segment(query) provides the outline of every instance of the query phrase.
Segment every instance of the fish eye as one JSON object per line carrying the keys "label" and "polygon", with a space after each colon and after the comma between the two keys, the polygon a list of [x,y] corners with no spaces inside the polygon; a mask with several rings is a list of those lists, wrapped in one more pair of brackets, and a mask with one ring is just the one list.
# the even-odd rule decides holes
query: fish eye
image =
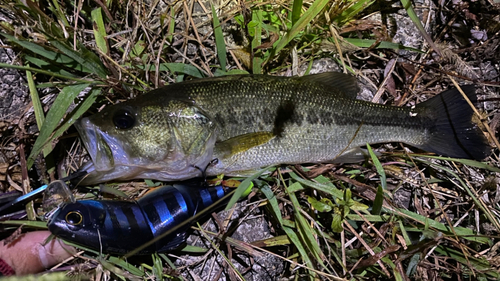
{"label": "fish eye", "polygon": [[81,224],[83,220],[83,218],[80,212],[75,211],[71,211],[73,212],[69,212],[66,216],[65,219],[68,224],[76,226],[77,225]]}
{"label": "fish eye", "polygon": [[117,129],[121,129],[123,130],[132,128],[135,124],[135,117],[132,113],[127,110],[118,110],[113,116],[112,118],[113,122]]}

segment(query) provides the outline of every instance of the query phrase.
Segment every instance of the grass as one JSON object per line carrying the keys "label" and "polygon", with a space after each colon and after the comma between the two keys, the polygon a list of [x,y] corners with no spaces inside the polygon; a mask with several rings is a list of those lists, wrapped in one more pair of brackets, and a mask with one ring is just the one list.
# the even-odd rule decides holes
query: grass
{"label": "grass", "polygon": [[[394,67],[386,84],[390,93],[383,96],[384,101],[400,105],[417,103],[426,92],[417,93],[412,89],[426,88],[435,93],[441,87],[421,73],[425,72],[447,79],[443,72],[436,71],[427,52],[387,40],[388,28],[382,21],[374,23],[368,16],[372,11],[387,16],[392,15],[369,0],[335,2],[322,0],[279,3],[261,1],[200,3],[192,1],[142,3],[103,1],[11,1],[1,0],[1,8],[11,13],[11,22],[1,22],[1,40],[20,54],[14,65],[4,64],[0,66],[26,72],[35,118],[28,119],[40,129],[38,136],[30,136],[30,152],[22,168],[26,173],[36,163],[45,167],[41,182],[47,182],[56,177],[56,143],[63,141],[64,134],[77,118],[100,107],[166,84],[194,78],[242,73],[282,75],[296,72],[302,67],[308,73],[314,60],[331,56],[345,69],[365,77],[370,81],[378,81],[389,58],[401,58],[394,53],[401,49],[411,54],[411,59]],[[500,227],[497,196],[499,158],[496,154],[485,162],[401,153],[404,149],[387,145],[376,148],[391,152],[377,158],[373,153],[369,161],[351,165],[335,165],[299,166],[284,170],[268,168],[271,174],[258,174],[245,180],[222,216],[219,233],[199,224],[196,229],[205,242],[186,247],[180,263],[172,263],[178,253],[128,259],[105,255],[88,249],[67,263],[76,266],[90,263],[90,270],[67,269],[70,276],[109,276],[115,279],[167,279],[196,278],[201,272],[200,267],[210,268],[212,278],[223,275],[234,280],[245,279],[252,275],[240,263],[241,259],[274,258],[283,264],[280,276],[298,279],[359,280],[363,279],[426,280],[496,280],[500,278],[495,262]],[[237,226],[247,223],[248,215],[230,216],[239,210],[260,210],[273,236],[248,243],[231,237]],[[153,183],[135,182],[118,185],[121,190],[133,198]],[[409,1],[400,1],[421,33],[427,34]],[[66,157],[67,171],[78,168],[81,148]],[[233,205],[252,180],[256,184],[248,202]],[[50,109],[45,111],[43,100],[47,88],[58,91]],[[425,40],[439,53],[430,36],[425,34]],[[484,120],[494,118],[494,109]],[[411,73],[412,81],[401,73]],[[28,225],[44,227],[37,222]],[[408,89],[403,95],[400,88]]]}

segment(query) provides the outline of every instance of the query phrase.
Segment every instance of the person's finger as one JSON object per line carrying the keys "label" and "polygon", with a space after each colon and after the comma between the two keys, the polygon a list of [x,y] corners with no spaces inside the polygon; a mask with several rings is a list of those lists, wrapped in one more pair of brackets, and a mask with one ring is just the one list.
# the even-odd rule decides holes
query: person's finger
{"label": "person's finger", "polygon": [[77,252],[73,247],[67,245],[59,239],[53,239],[45,245],[43,244],[51,233],[48,231],[36,231],[22,234],[12,242],[7,244],[2,241],[0,243],[0,258],[14,270],[16,275],[21,275],[40,272],[68,258]]}

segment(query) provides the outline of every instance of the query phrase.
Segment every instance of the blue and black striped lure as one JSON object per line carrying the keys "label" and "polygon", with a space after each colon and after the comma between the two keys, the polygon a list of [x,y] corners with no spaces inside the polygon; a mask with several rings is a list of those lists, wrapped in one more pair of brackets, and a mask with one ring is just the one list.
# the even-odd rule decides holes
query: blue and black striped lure
{"label": "blue and black striped lure", "polygon": [[48,223],[49,230],[56,236],[68,241],[109,254],[125,254],[138,248],[157,237],[161,237],[154,243],[140,250],[137,254],[145,254],[170,251],[176,248],[185,241],[190,223],[183,226],[162,238],[161,236],[173,228],[181,224],[223,197],[229,192],[223,186],[207,187],[200,187],[200,182],[193,183],[187,182],[157,188],[135,202],[104,200],[85,200],[64,204],[53,214]]}

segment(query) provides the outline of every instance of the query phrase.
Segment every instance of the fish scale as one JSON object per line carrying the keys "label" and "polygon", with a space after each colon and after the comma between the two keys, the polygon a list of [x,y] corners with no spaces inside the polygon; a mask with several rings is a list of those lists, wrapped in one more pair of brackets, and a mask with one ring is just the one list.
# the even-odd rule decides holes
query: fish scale
{"label": "fish scale", "polygon": [[[169,85],[152,91],[133,100],[108,107],[99,113],[81,120],[76,124],[94,165],[90,164],[85,168],[89,174],[84,183],[94,183],[110,180],[126,180],[136,178],[146,178],[169,181],[187,179],[201,175],[200,168],[208,167],[205,174],[247,175],[269,165],[331,162],[350,162],[363,160],[366,155],[358,148],[369,143],[402,142],[424,150],[452,157],[483,159],[489,155],[491,150],[483,134],[471,120],[473,111],[456,89],[449,90],[414,107],[396,107],[372,103],[354,99],[358,90],[355,77],[340,73],[324,73],[301,77],[277,77],[262,75],[240,75],[201,79]],[[471,101],[476,101],[474,86],[463,86],[464,91]],[[208,165],[215,158],[219,160],[216,165]]]}

